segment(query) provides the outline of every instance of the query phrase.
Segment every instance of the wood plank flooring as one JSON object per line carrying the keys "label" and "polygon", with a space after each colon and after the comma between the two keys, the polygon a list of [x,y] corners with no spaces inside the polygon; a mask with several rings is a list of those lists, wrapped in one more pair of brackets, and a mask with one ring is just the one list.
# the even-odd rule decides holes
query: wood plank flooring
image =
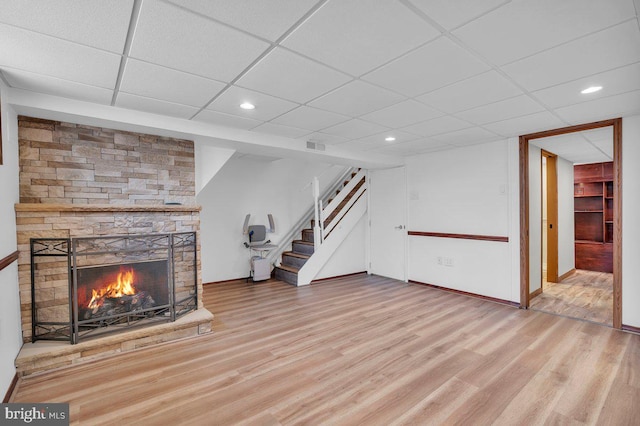
{"label": "wood plank flooring", "polygon": [[640,336],[585,322],[517,308],[375,276],[358,275],[298,288],[279,282],[225,284],[205,286],[205,304],[215,315],[214,334],[162,345],[20,380],[12,402],[70,402],[71,424],[90,425],[274,425],[307,424],[356,425],[458,424],[463,425],[600,424],[638,424],[640,414]]}
{"label": "wood plank flooring", "polygon": [[609,273],[583,270],[577,270],[559,283],[543,283],[543,293],[530,300],[530,308],[541,311],[595,322],[611,326],[613,315],[613,274]]}

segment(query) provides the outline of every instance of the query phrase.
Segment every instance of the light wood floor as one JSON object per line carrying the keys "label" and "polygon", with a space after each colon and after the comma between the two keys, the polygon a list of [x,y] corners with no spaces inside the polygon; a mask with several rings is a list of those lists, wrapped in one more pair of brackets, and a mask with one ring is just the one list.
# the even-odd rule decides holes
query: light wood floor
{"label": "light wood floor", "polygon": [[204,303],[216,315],[215,334],[163,345],[21,380],[13,401],[70,402],[72,424],[154,425],[305,424],[357,425],[446,424],[474,425],[591,424],[639,424],[640,409],[640,336],[585,322],[513,307],[374,276],[359,275],[298,288],[278,282],[206,286]]}
{"label": "light wood floor", "polygon": [[613,315],[613,274],[609,273],[583,270],[576,270],[574,273],[559,283],[543,283],[543,292],[530,301],[530,308],[542,311],[605,324],[611,326]]}

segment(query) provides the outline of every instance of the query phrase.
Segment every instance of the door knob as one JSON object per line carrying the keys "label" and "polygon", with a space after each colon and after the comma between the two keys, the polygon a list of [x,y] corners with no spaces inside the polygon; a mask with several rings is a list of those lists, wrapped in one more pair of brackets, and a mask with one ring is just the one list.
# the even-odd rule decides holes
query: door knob
{"label": "door knob", "polygon": [[402,225],[397,225],[399,226],[395,226],[394,229],[402,229],[405,227]]}

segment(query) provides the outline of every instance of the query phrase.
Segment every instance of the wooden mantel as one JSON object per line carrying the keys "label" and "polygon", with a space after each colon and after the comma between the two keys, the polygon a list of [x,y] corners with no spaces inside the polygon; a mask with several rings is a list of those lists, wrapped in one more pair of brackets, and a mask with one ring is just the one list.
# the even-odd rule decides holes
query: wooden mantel
{"label": "wooden mantel", "polygon": [[106,204],[65,204],[43,203],[19,203],[14,205],[16,212],[112,212],[199,212],[202,206],[192,205],[128,205]]}

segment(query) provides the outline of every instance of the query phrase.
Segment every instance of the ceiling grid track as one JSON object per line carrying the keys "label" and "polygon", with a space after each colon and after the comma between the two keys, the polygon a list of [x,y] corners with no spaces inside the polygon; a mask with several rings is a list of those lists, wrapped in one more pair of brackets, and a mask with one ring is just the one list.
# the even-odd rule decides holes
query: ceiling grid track
{"label": "ceiling grid track", "polygon": [[134,0],[131,16],[124,48],[120,63],[117,77],[110,106],[115,106],[115,105],[120,89],[124,72],[130,53],[132,43],[139,17],[142,4],[142,0]]}

